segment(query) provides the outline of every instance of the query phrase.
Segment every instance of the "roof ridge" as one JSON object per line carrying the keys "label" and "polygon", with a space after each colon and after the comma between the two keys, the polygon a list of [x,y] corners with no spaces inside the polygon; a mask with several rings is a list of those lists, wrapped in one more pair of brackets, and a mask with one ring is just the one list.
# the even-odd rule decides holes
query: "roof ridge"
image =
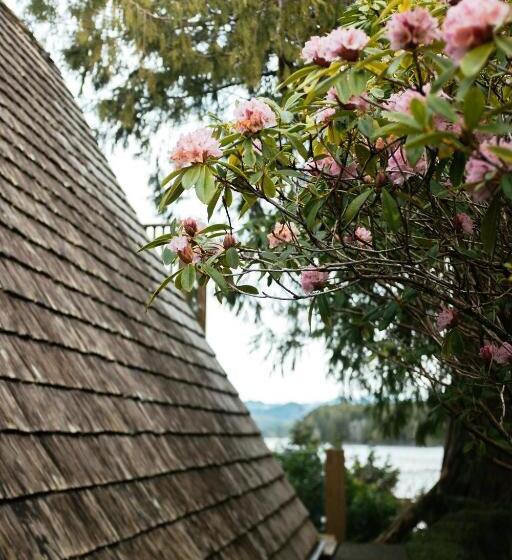
{"label": "roof ridge", "polygon": [[3,10],[7,17],[11,20],[14,25],[22,31],[33,47],[42,55],[59,77],[62,80],[62,74],[51,56],[43,47],[37,39],[27,24],[15,14],[13,10],[6,5],[3,0],[0,0],[0,10]]}

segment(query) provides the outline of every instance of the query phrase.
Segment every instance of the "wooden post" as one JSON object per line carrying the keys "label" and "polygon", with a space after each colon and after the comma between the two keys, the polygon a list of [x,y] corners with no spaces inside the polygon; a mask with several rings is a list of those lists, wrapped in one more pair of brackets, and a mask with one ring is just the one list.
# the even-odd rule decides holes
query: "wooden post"
{"label": "wooden post", "polygon": [[345,541],[346,534],[346,506],[345,483],[345,469],[344,454],[342,450],[332,449],[326,450],[325,477],[325,503],[326,525],[326,533],[334,535],[339,544]]}
{"label": "wooden post", "polygon": [[207,290],[206,286],[199,286],[197,293],[197,317],[200,325],[206,334],[206,320],[207,298]]}

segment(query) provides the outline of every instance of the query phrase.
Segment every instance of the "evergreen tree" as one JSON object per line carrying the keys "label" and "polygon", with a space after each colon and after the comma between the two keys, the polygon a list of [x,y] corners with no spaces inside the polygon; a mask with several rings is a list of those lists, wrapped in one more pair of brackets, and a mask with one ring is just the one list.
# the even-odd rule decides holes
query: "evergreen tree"
{"label": "evergreen tree", "polygon": [[68,2],[57,0],[28,0],[28,13],[32,20],[50,23],[58,29],[67,29],[62,38],[64,57],[69,67],[85,80],[89,79],[98,94],[99,117],[109,126],[116,142],[134,138],[143,145],[163,122],[179,122],[192,112],[203,113],[218,106],[222,99],[221,92],[229,88],[240,86],[251,92],[264,91],[275,84],[275,78],[282,79],[296,65],[303,44],[312,34],[321,33],[335,25],[343,6],[341,0],[317,0],[306,2],[299,0],[208,0],[75,0]]}

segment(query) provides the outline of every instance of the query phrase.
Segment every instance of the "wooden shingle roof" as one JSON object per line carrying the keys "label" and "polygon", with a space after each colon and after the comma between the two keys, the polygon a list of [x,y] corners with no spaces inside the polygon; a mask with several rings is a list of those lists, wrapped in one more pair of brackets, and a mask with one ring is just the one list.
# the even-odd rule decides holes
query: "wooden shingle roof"
{"label": "wooden shingle roof", "polygon": [[135,254],[145,235],[82,116],[52,62],[27,31],[0,1],[0,559],[5,560],[46,559],[188,559],[217,558],[243,560],[274,558],[296,560],[308,557],[317,537],[303,507],[265,445],[255,425],[214,356],[184,299],[169,289],[147,314],[143,307],[149,290],[163,276],[156,256]]}

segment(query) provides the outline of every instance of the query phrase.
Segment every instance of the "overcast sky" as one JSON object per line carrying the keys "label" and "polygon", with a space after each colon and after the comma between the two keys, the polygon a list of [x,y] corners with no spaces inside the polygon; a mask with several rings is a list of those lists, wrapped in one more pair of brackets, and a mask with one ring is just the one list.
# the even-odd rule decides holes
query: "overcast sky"
{"label": "overcast sky", "polygon": [[[294,369],[286,371],[285,376],[281,375],[280,366],[265,358],[267,352],[263,349],[251,353],[251,341],[254,337],[257,328],[250,321],[237,317],[228,309],[220,305],[215,298],[210,297],[208,302],[207,321],[207,338],[236,388],[244,400],[258,400],[270,403],[276,403],[292,401],[301,402],[319,402],[335,399],[339,392],[338,386],[332,379],[326,379],[326,366],[322,344],[311,343]],[[113,151],[104,149],[114,171],[131,204],[135,209],[142,223],[150,223],[159,221],[150,198],[150,188],[148,184],[150,165],[146,159],[135,156],[135,150],[118,148]],[[161,140],[164,150],[169,151],[181,131],[170,130]],[[55,45],[45,37],[46,33],[36,30],[36,35],[50,51],[61,67],[57,54],[53,52]],[[184,217],[189,214],[200,215],[206,211],[201,206],[191,203],[183,208]],[[279,331],[278,318],[269,312],[267,320],[268,329]],[[68,85],[75,96],[77,95],[77,84],[73,77],[63,72]],[[88,107],[83,100],[77,99],[85,110],[88,121],[94,123],[94,115],[88,111]],[[20,2],[16,0],[6,0],[8,5],[16,12],[20,13]],[[148,292],[153,287],[148,285]]]}

